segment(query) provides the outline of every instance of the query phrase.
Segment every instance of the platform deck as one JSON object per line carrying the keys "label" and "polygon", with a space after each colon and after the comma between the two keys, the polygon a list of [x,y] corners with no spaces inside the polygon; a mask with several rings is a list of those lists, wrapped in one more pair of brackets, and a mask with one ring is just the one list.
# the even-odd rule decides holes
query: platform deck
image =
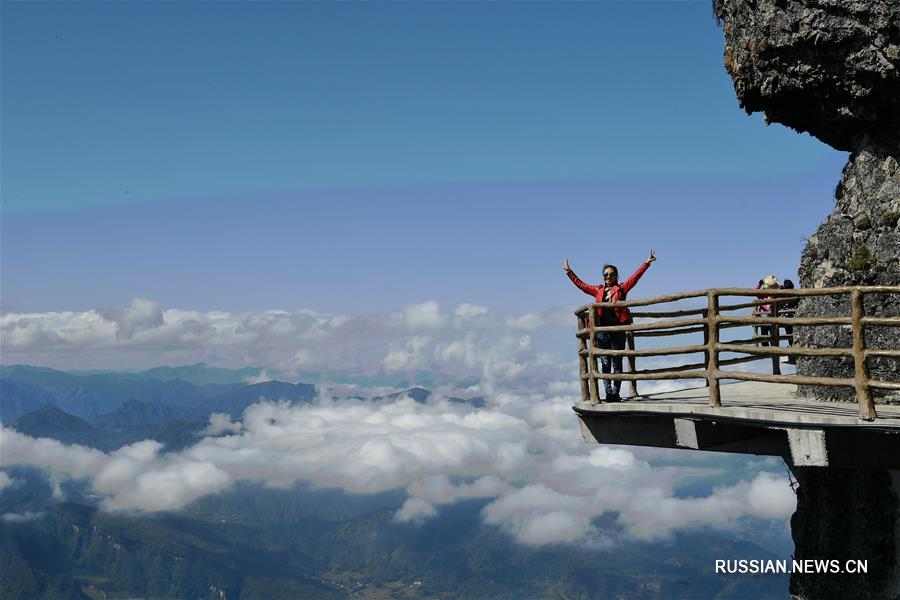
{"label": "platform deck", "polygon": [[764,422],[779,425],[822,427],[840,427],[844,426],[878,428],[895,428],[900,430],[900,404],[877,405],[878,418],[874,421],[863,421],[858,418],[858,405],[854,402],[824,402],[797,397],[796,385],[757,382],[737,382],[720,384],[722,407],[709,407],[709,389],[703,387],[646,395],[616,403],[602,403],[594,405],[579,403],[575,406],[579,411],[601,413],[663,415],[683,417],[718,418]]}

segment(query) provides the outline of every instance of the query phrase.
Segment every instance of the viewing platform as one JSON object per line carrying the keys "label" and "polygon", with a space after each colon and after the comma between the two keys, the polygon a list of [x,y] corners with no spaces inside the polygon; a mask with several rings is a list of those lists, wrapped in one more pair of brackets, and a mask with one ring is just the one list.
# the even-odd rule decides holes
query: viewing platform
{"label": "viewing platform", "polygon": [[[866,327],[900,327],[900,316],[865,317],[862,300],[866,294],[900,294],[900,286],[784,290],[764,290],[733,288],[682,293],[642,300],[587,305],[577,310],[582,401],[573,407],[579,417],[584,438],[589,442],[780,456],[790,465],[900,469],[900,401],[900,380],[869,377],[869,360],[900,359],[898,348],[865,348]],[[617,306],[644,306],[699,298],[705,306],[676,310],[632,313],[634,324],[599,327],[598,309]],[[783,359],[810,361],[843,356],[853,377],[821,377],[782,373]],[[794,345],[793,329],[821,326],[843,328],[853,342],[845,348],[810,348]],[[813,295],[847,295],[850,315],[793,317],[797,299]],[[817,400],[808,393],[798,397],[798,385],[852,387],[857,401],[839,402]],[[603,379],[628,381],[632,396],[620,402],[602,402]],[[593,338],[600,331],[623,331],[627,337],[627,350],[597,349]],[[669,392],[638,394],[637,381],[677,381],[694,387]],[[678,343],[656,348],[635,348],[635,339],[680,337],[702,338],[702,343]],[[599,367],[601,355],[627,357],[627,371],[620,374],[603,373]],[[680,364],[637,370],[637,358],[677,356]],[[770,371],[725,368],[760,361],[771,362]],[[719,300],[725,296],[751,296],[753,301],[725,305]],[[884,395],[876,407],[873,391]],[[792,307],[779,314],[779,305]]]}

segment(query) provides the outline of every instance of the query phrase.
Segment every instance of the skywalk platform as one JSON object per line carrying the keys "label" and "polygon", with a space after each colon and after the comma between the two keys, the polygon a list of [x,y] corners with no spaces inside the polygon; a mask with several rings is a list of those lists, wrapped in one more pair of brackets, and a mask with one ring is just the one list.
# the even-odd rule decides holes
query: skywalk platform
{"label": "skywalk platform", "polygon": [[709,389],[704,387],[647,395],[617,403],[588,404],[582,401],[573,407],[579,417],[584,438],[588,442],[780,456],[790,465],[807,466],[900,469],[900,405],[877,405],[878,419],[873,421],[860,420],[858,403],[824,402],[796,397],[796,385],[746,381],[720,384],[722,407],[709,407]]}

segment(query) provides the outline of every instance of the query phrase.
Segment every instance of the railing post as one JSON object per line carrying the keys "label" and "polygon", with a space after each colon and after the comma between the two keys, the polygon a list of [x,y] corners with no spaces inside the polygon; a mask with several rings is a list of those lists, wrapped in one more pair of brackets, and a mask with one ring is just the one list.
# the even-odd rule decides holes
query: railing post
{"label": "railing post", "polygon": [[[578,337],[579,351],[579,373],[580,377],[582,401],[586,403],[589,401],[590,397],[589,387],[587,378],[589,374],[589,355],[590,347],[587,337]],[[582,315],[578,315],[578,330],[580,331],[588,327],[588,319]]]}
{"label": "railing post", "polygon": [[595,347],[596,321],[596,307],[592,304],[589,308],[588,318],[589,332],[588,337],[589,341],[588,346],[589,350],[588,359],[588,380],[589,404],[599,404],[598,378],[598,366],[597,362],[598,358],[594,352]]}
{"label": "railing post", "polygon": [[[708,348],[704,352],[704,362],[708,369],[708,367],[710,354],[708,349],[709,343],[709,331],[708,326],[703,329],[703,345]],[[704,317],[708,317],[709,311],[708,308],[703,314]],[[708,377],[705,381],[705,386],[709,388],[709,380]]]}
{"label": "railing post", "polygon": [[[779,333],[780,327],[774,324],[769,327],[770,331],[770,343],[772,347],[779,347]],[[774,375],[781,375],[780,364],[780,356],[776,354],[772,356],[772,371]],[[778,317],[778,303],[771,303],[769,316],[774,319]]]}
{"label": "railing post", "polygon": [[707,291],[708,304],[707,317],[707,349],[708,357],[707,361],[706,378],[707,384],[709,388],[709,407],[720,407],[721,405],[719,382],[718,378],[719,362],[718,350],[716,349],[719,339],[718,327],[719,317],[719,301],[717,293],[713,290]]}
{"label": "railing post", "polygon": [[[633,352],[635,349],[635,344],[633,332],[626,332],[627,348]],[[637,386],[637,380],[631,380],[630,383],[631,397],[635,399],[638,395]],[[636,356],[628,356],[629,371],[633,373],[636,371]]]}
{"label": "railing post", "polygon": [[855,370],[855,387],[860,419],[870,421],[878,418],[868,383],[869,379],[865,353],[864,328],[862,321],[864,314],[863,295],[859,289],[854,288],[851,292],[851,320],[854,364]]}

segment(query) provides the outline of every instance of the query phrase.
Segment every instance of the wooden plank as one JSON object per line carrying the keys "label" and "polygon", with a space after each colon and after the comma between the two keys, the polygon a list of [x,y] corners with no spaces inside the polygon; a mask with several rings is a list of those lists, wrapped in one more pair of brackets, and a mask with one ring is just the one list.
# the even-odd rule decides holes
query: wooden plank
{"label": "wooden plank", "polygon": [[834,385],[855,387],[855,378],[836,378],[790,375],[773,375],[754,373],[735,371],[718,371],[718,377],[722,379],[733,379],[747,381],[754,381],[774,383],[782,383],[804,385]]}
{"label": "wooden plank", "polygon": [[719,341],[719,325],[720,321],[719,306],[719,297],[715,291],[710,291],[707,295],[708,304],[707,333],[705,337],[708,347],[705,377],[709,391],[709,407],[721,407],[720,383],[717,374],[719,370],[719,355],[715,348]]}
{"label": "wooden plank", "polygon": [[705,315],[707,311],[706,307],[698,309],[656,312],[632,312],[631,314],[633,318],[665,318],[683,316],[696,315],[698,314]]}
{"label": "wooden plank", "polygon": [[706,330],[705,326],[700,327],[694,327],[677,330],[668,331],[664,330],[660,330],[641,332],[635,332],[634,337],[657,337],[679,335],[702,332]]}
{"label": "wooden plank", "polygon": [[[636,352],[633,332],[626,333],[627,349],[633,352]],[[632,373],[636,371],[636,354],[632,354],[628,356],[629,369]],[[638,396],[637,385],[637,380],[630,381],[631,396],[634,397]]]}
{"label": "wooden plank", "polygon": [[[707,361],[701,363],[697,363],[652,369],[643,370],[638,372],[643,374],[673,372],[678,372],[686,370],[701,369],[706,369]],[[724,366],[756,361],[761,360],[766,360],[766,357],[754,356],[746,356],[731,359],[719,360],[719,365]]]}
{"label": "wooden plank", "polygon": [[780,325],[804,326],[825,325],[847,325],[851,324],[851,317],[763,317],[741,316],[722,316],[720,318],[723,323],[736,323],[748,325],[767,325],[771,324]]}
{"label": "wooden plank", "polygon": [[596,331],[609,332],[646,331],[662,329],[668,329],[688,326],[705,324],[706,319],[684,319],[680,320],[665,321],[654,323],[644,323],[628,325],[610,326],[595,327]]}
{"label": "wooden plank", "polygon": [[[584,376],[589,373],[590,361],[589,355],[590,351],[588,337],[587,335],[577,335],[578,344],[579,364],[581,392],[582,402],[588,402],[590,398],[590,389],[588,381]],[[587,326],[586,320],[578,316],[579,330]]]}
{"label": "wooden plank", "polygon": [[618,380],[625,381],[638,380],[636,381],[645,380],[684,379],[696,379],[700,380],[704,379],[706,375],[705,371],[682,372],[676,371],[668,371],[661,373],[649,373],[645,371],[638,371],[634,373],[609,373],[595,374],[596,377],[613,381]]}
{"label": "wooden plank", "polygon": [[792,302],[796,302],[798,298],[790,297],[784,297],[782,298],[770,298],[760,299],[750,302],[720,306],[720,313],[725,311],[736,310],[746,308],[755,308],[764,305]]}
{"label": "wooden plank", "polygon": [[866,357],[885,357],[900,358],[900,350],[876,349],[866,349],[864,353]]}
{"label": "wooden plank", "polygon": [[685,354],[701,352],[705,350],[706,346],[696,345],[687,346],[653,349],[631,350],[617,350],[595,349],[593,351],[599,355],[616,356],[664,356]]}
{"label": "wooden plank", "polygon": [[717,344],[716,348],[720,351],[731,352],[738,352],[752,354],[787,356],[799,355],[806,356],[853,356],[853,351],[849,348],[818,348],[757,346],[746,344],[740,344],[726,343],[724,344]]}
{"label": "wooden plank", "polygon": [[[731,340],[722,343],[735,345],[748,346],[758,346],[763,341],[767,341],[771,338],[768,336],[764,337],[760,336],[744,339]],[[787,340],[792,337],[787,335],[778,337],[779,340]],[[726,325],[721,325],[719,329],[728,328],[730,327]]]}
{"label": "wooden plank", "polygon": [[869,378],[865,355],[864,326],[863,322],[864,314],[863,297],[861,292],[855,289],[851,293],[851,314],[856,397],[859,404],[859,415],[862,420],[873,420],[877,417],[871,392],[867,382]]}
{"label": "wooden plank", "polygon": [[900,326],[900,317],[861,317],[861,323],[866,326],[891,326],[896,327]]}
{"label": "wooden plank", "polygon": [[896,390],[900,390],[900,382],[887,381],[873,380],[869,380],[869,387],[874,388]]}
{"label": "wooden plank", "polygon": [[[588,380],[589,402],[595,404],[599,402],[599,394],[597,374],[598,368],[597,359],[593,354],[593,352],[589,352],[588,361]],[[588,324],[590,333],[588,340],[588,346],[589,350],[595,349],[596,338],[594,332],[596,328],[596,309],[592,306],[588,312]]]}

